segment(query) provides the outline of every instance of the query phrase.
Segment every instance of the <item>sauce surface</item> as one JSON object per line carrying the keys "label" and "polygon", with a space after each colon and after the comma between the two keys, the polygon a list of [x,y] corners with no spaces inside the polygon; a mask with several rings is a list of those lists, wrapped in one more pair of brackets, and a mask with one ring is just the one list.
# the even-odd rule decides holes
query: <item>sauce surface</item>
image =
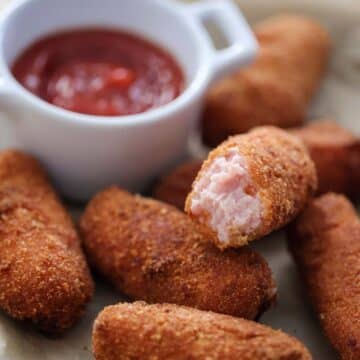
{"label": "sauce surface", "polygon": [[86,29],[53,35],[36,42],[21,54],[12,67],[12,71],[16,79],[27,89],[47,102],[74,112],[94,115],[109,116],[127,115],[139,113],[161,106],[170,102],[180,95],[184,86],[184,79],[182,70],[170,54],[157,46],[134,35],[117,31],[97,29]]}

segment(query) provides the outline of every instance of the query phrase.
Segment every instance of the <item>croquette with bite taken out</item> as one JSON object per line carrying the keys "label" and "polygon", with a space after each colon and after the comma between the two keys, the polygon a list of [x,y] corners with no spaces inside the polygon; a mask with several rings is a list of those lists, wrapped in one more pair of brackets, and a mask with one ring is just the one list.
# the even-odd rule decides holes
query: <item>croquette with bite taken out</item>
{"label": "croquette with bite taken out", "polygon": [[293,220],[304,207],[316,190],[317,182],[315,167],[305,147],[300,140],[283,130],[273,127],[259,127],[245,134],[232,137],[211,152],[204,163],[193,184],[192,189],[187,198],[185,210],[192,218],[208,229],[214,235],[207,238],[213,241],[219,248],[240,247],[253,240],[258,239],[278,229]]}

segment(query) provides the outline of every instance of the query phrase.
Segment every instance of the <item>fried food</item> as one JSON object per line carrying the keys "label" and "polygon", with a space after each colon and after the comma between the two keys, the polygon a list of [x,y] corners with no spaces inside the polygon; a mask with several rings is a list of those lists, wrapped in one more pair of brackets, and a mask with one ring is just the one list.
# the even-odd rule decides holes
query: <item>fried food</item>
{"label": "fried food", "polygon": [[216,146],[230,135],[234,135],[246,132],[255,126],[270,125],[286,128],[300,125],[305,119],[308,106],[318,88],[325,71],[330,52],[331,44],[329,34],[320,24],[308,18],[298,15],[280,15],[259,23],[254,30],[260,45],[260,52],[255,63],[247,69],[238,72],[218,82],[210,91],[207,97],[202,122],[202,127],[204,143],[212,147]]}
{"label": "fried food", "polygon": [[260,238],[285,225],[293,219],[304,207],[316,189],[317,183],[315,167],[309,156],[305,146],[295,137],[282,130],[272,127],[259,127],[246,134],[232,137],[211,152],[204,163],[193,185],[192,191],[188,196],[185,209],[189,215],[203,225],[216,236],[208,236],[220,248],[237,247],[245,245],[252,240]]}
{"label": "fried food", "polygon": [[183,210],[185,205],[185,201],[187,196],[191,190],[192,184],[201,168],[202,162],[203,161],[195,160],[185,162],[174,169],[168,174],[163,177],[158,183],[155,188],[153,192],[153,197],[161,201],[172,205],[176,207],[181,210]]}
{"label": "fried food", "polygon": [[288,234],[289,247],[295,259],[313,305],[319,317],[325,333],[343,360],[351,360],[360,359],[360,221],[351,203],[343,196],[330,193],[315,199],[291,227]]}
{"label": "fried food", "polygon": [[151,303],[175,303],[251,319],[257,318],[274,300],[276,291],[269,267],[264,259],[251,249],[246,247],[238,251],[221,252],[208,242],[198,226],[185,214],[173,207],[156,201],[132,195],[113,186],[99,194],[90,202],[81,220],[80,225],[86,251],[90,262],[94,268],[113,283],[117,289],[135,300],[144,300]]}
{"label": "fried food", "polygon": [[318,193],[322,194],[333,191],[339,193],[343,193],[353,198],[358,198],[360,195],[360,139],[334,121],[325,120],[312,123],[304,127],[292,130],[290,132],[301,139],[307,147],[311,157],[315,164],[319,182]]}
{"label": "fried food", "polygon": [[[307,148],[314,163],[317,171],[319,185],[317,193],[322,194],[333,191],[334,192],[346,194],[354,199],[358,199],[360,195],[360,138],[355,135],[332,120],[321,120],[309,124],[303,127],[295,128],[289,130],[290,134],[294,135],[301,139]],[[159,181],[153,192],[153,197],[182,209],[184,208],[186,197],[190,193],[192,184],[201,168],[202,162],[195,160],[185,162],[174,169]]]}
{"label": "fried food", "polygon": [[93,349],[96,360],[156,359],[161,360],[185,360],[189,359],[206,360],[233,360],[237,359],[248,360],[306,360],[312,359],[310,353],[298,340],[280,331],[276,331],[268,327],[251,321],[175,305],[148,305],[140,302],[132,304],[121,304],[105,308],[99,315],[95,322],[93,330]]}
{"label": "fried food", "polygon": [[29,156],[17,151],[5,151],[0,153],[0,308],[15,319],[31,321],[41,330],[47,333],[60,333],[71,327],[82,314],[93,293],[93,283],[84,257],[80,247],[80,242],[70,218],[58,199],[49,183],[46,175],[36,160]]}

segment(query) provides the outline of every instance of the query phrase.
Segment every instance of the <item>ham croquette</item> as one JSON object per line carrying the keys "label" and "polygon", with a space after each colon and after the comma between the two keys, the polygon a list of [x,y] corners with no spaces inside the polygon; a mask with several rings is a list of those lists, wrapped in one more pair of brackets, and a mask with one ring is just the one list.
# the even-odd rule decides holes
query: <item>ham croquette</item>
{"label": "ham croquette", "polygon": [[29,156],[17,151],[5,151],[0,153],[0,308],[13,318],[32,322],[43,332],[53,334],[59,334],[70,328],[83,313],[93,294],[93,283],[83,254],[81,250],[80,241],[70,218],[60,202],[51,186],[45,173],[36,160]]}
{"label": "ham croquette", "polygon": [[257,126],[269,125],[287,128],[301,125],[305,119],[308,107],[323,77],[330,53],[331,41],[328,33],[320,24],[313,20],[299,15],[279,15],[257,24],[254,30],[260,45],[260,50],[257,60],[245,70],[241,70],[215,84],[207,96],[202,122],[203,139],[206,145],[213,147],[226,140],[228,136],[246,132]]}
{"label": "ham croquette", "polygon": [[88,205],[80,223],[86,253],[92,266],[115,286],[122,293],[135,300],[142,300],[152,303],[173,303],[251,319],[255,319],[273,303],[276,293],[276,288],[269,268],[266,262],[259,254],[247,247],[238,250],[220,251],[211,243],[201,231],[200,227],[182,212],[173,207],[154,200],[132,195],[116,187],[112,187],[98,194]]}
{"label": "ham croquette", "polygon": [[[360,196],[360,138],[338,124],[334,121],[328,120],[319,120],[302,127],[291,129],[288,132],[303,141],[316,168],[318,180],[318,194],[323,194],[331,191],[346,194],[356,201]],[[202,162],[194,160],[185,162],[174,169],[159,181],[153,193],[154,197],[164,202],[174,205],[180,209],[184,209],[184,204],[187,196],[191,190],[192,184],[201,168]]]}
{"label": "ham croquette", "polygon": [[310,360],[311,356],[307,349],[296,339],[282,332],[251,321],[175,305],[148,305],[140,302],[131,304],[121,304],[105,308],[99,315],[95,322],[93,330],[93,350],[96,360],[122,360],[135,359],[150,360],[154,359],[181,360],[195,359],[200,360],[233,360],[237,359],[248,360]]}
{"label": "ham croquette", "polygon": [[354,207],[344,196],[330,193],[314,200],[290,228],[288,234],[289,247],[293,255],[311,301],[323,327],[325,333],[343,360],[351,360],[360,359],[360,221]]}
{"label": "ham croquette", "polygon": [[188,196],[185,209],[190,216],[208,229],[214,235],[207,238],[214,241],[222,249],[230,247],[240,247],[255,239],[260,238],[289,223],[304,207],[316,190],[317,182],[315,167],[304,145],[295,137],[280,129],[273,127],[259,127],[245,134],[232,137],[211,152],[204,163],[193,184],[192,191]]}

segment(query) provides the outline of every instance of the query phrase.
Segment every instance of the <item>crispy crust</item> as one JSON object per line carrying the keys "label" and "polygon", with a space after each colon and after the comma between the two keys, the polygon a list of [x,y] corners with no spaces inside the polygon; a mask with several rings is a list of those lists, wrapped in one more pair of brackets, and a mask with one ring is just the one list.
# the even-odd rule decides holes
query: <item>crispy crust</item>
{"label": "crispy crust", "polygon": [[113,187],[97,195],[89,204],[81,220],[80,226],[84,241],[85,249],[92,265],[121,291],[133,299],[146,301],[151,303],[160,302],[174,303],[227,314],[253,319],[269,307],[274,300],[276,291],[269,267],[261,256],[247,247],[238,251],[221,252],[211,245],[205,242],[205,237],[197,226],[185,214],[166,204],[132,195],[115,187]]}
{"label": "crispy crust", "polygon": [[320,319],[321,323],[328,338],[344,360],[351,360],[360,359],[360,223],[355,210],[349,201],[343,196],[329,193],[313,201],[306,210],[289,229],[288,237],[289,247],[295,259],[313,305]]}
{"label": "crispy crust", "polygon": [[185,201],[187,196],[191,190],[191,186],[201,168],[202,161],[196,160],[188,161],[180,165],[174,169],[169,173],[160,179],[153,192],[153,197],[163,202],[167,203],[176,207],[181,210],[183,210],[185,205]]}
{"label": "crispy crust", "polygon": [[221,248],[242,246],[255,239],[260,238],[285,225],[292,220],[304,207],[315,191],[317,186],[317,181],[315,168],[304,145],[299,140],[282,130],[272,127],[259,127],[246,134],[232,137],[211,152],[208,158],[204,163],[193,185],[193,191],[189,194],[186,202],[185,211],[193,218],[208,228],[209,232],[213,232],[209,224],[209,214],[204,213],[197,217],[191,212],[192,200],[194,193],[194,186],[203,176],[207,176],[206,170],[217,157],[226,155],[230,149],[236,148],[241,156],[247,161],[249,173],[253,183],[252,189],[247,191],[259,194],[263,209],[261,217],[262,221],[261,226],[253,232],[248,234],[243,233],[234,227],[230,229],[230,241],[226,243],[219,241],[217,236],[209,237]]}
{"label": "crispy crust", "polygon": [[256,62],[247,69],[238,72],[217,83],[210,91],[207,98],[203,120],[203,137],[205,144],[213,147],[225,140],[228,136],[246,132],[255,126],[270,125],[286,128],[300,125],[304,121],[308,105],[317,89],[324,74],[331,47],[331,43],[328,33],[317,22],[302,16],[282,15],[277,16],[258,24],[255,28],[255,33],[260,44],[260,53]]}
{"label": "crispy crust", "polygon": [[268,327],[254,322],[190,308],[167,304],[159,305],[147,305],[143,303],[135,303],[133,304],[121,304],[105,308],[99,315],[95,322],[93,332],[93,347],[95,358],[99,360],[161,359],[176,360],[194,359],[201,360],[234,360],[238,359],[247,360],[310,360],[311,356],[307,349],[296,339],[280,331],[276,331]]}
{"label": "crispy crust", "polygon": [[72,326],[82,314],[93,293],[93,283],[84,257],[80,248],[80,243],[70,218],[60,203],[49,183],[45,174],[36,160],[25,154],[14,151],[5,151],[0,154],[0,307],[8,314],[16,319],[32,321],[38,328],[47,333],[60,333]]}
{"label": "crispy crust", "polygon": [[333,191],[339,193],[343,193],[353,198],[358,198],[360,194],[360,139],[355,136],[349,131],[345,129],[335,122],[330,120],[325,120],[312,123],[302,128],[294,129],[289,132],[300,138],[308,149],[311,157],[315,164],[319,181],[318,193],[322,194]]}

